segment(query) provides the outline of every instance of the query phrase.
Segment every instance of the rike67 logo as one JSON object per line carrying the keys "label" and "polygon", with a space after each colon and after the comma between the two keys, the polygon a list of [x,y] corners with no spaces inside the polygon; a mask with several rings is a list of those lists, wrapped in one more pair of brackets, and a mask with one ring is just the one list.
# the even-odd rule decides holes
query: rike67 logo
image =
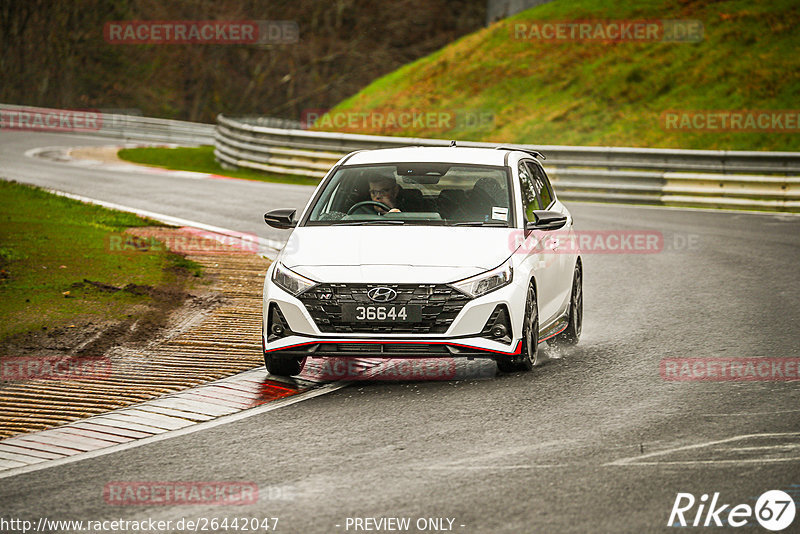
{"label": "rike67 logo", "polygon": [[698,501],[692,493],[678,493],[674,502],[667,526],[696,527],[722,526],[739,527],[753,524],[750,519],[754,518],[764,528],[771,531],[780,531],[786,529],[793,522],[796,512],[795,502],[789,494],[780,490],[770,490],[759,496],[754,507],[747,504],[730,505],[721,502],[719,492],[714,492],[709,503],[709,494],[703,494]]}

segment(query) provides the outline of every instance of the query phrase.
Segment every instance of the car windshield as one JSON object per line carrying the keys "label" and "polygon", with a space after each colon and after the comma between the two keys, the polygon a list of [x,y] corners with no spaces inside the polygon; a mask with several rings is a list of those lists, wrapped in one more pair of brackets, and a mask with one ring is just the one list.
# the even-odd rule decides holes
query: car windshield
{"label": "car windshield", "polygon": [[400,163],[379,165],[343,167],[337,170],[317,196],[305,224],[310,226],[327,225],[365,225],[369,224],[416,225],[489,226],[509,227],[513,225],[510,180],[504,167],[434,163]]}

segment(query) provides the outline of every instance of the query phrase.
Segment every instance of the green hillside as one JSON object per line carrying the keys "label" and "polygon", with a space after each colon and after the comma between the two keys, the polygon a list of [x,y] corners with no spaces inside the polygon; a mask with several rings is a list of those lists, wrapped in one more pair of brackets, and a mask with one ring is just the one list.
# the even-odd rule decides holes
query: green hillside
{"label": "green hillside", "polygon": [[[380,121],[358,120],[345,131],[378,134],[541,144],[775,150],[800,150],[800,129],[797,118],[800,108],[800,5],[796,0],[742,1],[643,0],[624,5],[600,0],[559,0],[527,11],[465,37],[440,50],[379,79],[335,108],[330,118],[357,117],[360,112],[381,116]],[[703,39],[697,42],[537,39],[530,35],[533,23],[581,21],[658,20],[699,20],[703,26]],[[722,129],[704,131],[688,128],[667,128],[664,112],[739,111],[794,110],[782,124],[787,133],[763,128],[764,122],[749,131]],[[380,122],[403,110],[455,119],[387,126]],[[343,130],[324,116],[318,123],[318,130]]]}

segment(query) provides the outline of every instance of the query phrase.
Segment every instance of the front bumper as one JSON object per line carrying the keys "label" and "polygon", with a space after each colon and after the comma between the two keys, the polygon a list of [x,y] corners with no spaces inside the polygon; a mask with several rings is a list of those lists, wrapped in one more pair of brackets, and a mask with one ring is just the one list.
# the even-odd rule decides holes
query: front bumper
{"label": "front bumper", "polygon": [[[448,326],[439,332],[431,329],[424,333],[408,332],[398,333],[334,332],[322,331],[303,302],[285,291],[270,280],[274,263],[268,271],[265,281],[263,299],[263,326],[268,338],[262,340],[265,355],[295,357],[342,357],[421,358],[441,357],[496,358],[512,357],[521,353],[522,324],[528,280],[519,276],[510,284],[483,296],[471,299],[464,303],[455,316],[448,320]],[[508,318],[507,337],[496,339],[486,335],[485,327],[496,314],[499,307],[505,308]],[[269,310],[278,307],[287,332],[278,338],[270,335]]]}
{"label": "front bumper", "polygon": [[521,354],[521,341],[517,340],[510,346],[483,338],[449,339],[425,339],[399,340],[308,338],[301,336],[291,336],[272,343],[267,347],[265,342],[265,354],[273,356],[296,357],[370,357],[393,358],[420,358],[443,357],[494,358]]}

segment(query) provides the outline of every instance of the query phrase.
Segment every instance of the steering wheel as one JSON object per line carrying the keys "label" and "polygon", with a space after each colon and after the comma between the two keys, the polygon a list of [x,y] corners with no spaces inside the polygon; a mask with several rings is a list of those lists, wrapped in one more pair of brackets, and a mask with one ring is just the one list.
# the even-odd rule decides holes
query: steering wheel
{"label": "steering wheel", "polygon": [[348,210],[347,215],[351,215],[358,209],[363,208],[367,206],[375,206],[379,207],[383,209],[387,212],[392,209],[387,205],[381,202],[377,201],[367,200],[369,201],[362,201],[355,204]]}

